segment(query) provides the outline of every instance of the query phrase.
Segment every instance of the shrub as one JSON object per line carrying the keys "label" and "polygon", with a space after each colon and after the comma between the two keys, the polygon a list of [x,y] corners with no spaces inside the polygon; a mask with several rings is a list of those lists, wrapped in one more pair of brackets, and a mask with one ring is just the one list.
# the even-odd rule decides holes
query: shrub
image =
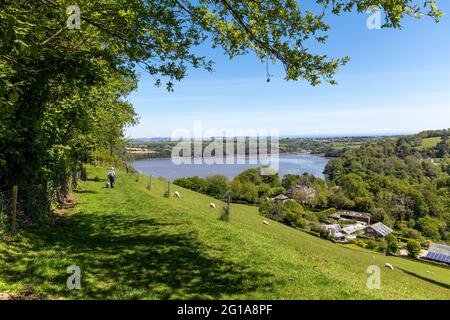
{"label": "shrub", "polygon": [[371,250],[374,250],[377,246],[377,242],[373,240],[369,240],[365,243],[367,244],[367,248]]}
{"label": "shrub", "polygon": [[328,216],[332,214],[337,212],[337,209],[335,208],[330,208],[326,209],[320,212],[320,215],[323,216]]}
{"label": "shrub", "polygon": [[398,221],[395,223],[395,227],[400,230],[404,230],[408,228],[408,222],[404,221]]}
{"label": "shrub", "polygon": [[420,240],[423,238],[420,232],[417,230],[411,228],[407,228],[402,231],[402,236],[405,238],[411,239]]}
{"label": "shrub", "polygon": [[319,220],[317,214],[313,213],[315,212],[308,211],[304,213],[303,216],[306,220],[311,221],[317,221]]}
{"label": "shrub", "polygon": [[273,187],[269,189],[268,190],[266,194],[267,196],[271,197],[276,196],[282,194],[283,194],[287,191],[286,190],[285,188],[281,186],[276,186],[278,187]]}
{"label": "shrub", "polygon": [[355,240],[353,243],[358,246],[362,248],[366,248],[366,245],[363,241],[359,240]]}
{"label": "shrub", "polygon": [[321,226],[321,225],[317,223],[313,223],[311,226],[311,231],[318,233],[321,238],[327,239],[331,240],[333,238],[330,232],[331,231],[329,231]]}
{"label": "shrub", "polygon": [[271,219],[279,222],[286,223],[287,219],[287,211],[284,207],[282,203],[277,202],[273,202],[269,200],[266,200],[260,205],[259,210],[260,214]]}
{"label": "shrub", "polygon": [[419,241],[415,240],[409,240],[407,244],[408,255],[411,257],[415,258],[416,257],[420,254],[421,249],[421,245]]}
{"label": "shrub", "polygon": [[441,239],[441,236],[440,231],[445,228],[445,224],[444,222],[439,220],[439,219],[428,216],[424,216],[417,221],[417,224],[420,231],[426,236],[436,241]]}
{"label": "shrub", "polygon": [[288,201],[283,204],[283,205],[287,210],[294,213],[298,215],[302,215],[305,211],[302,205],[294,201]]}
{"label": "shrub", "polygon": [[220,215],[219,220],[226,222],[229,222],[230,220],[230,213],[228,209],[228,207],[223,207],[222,210],[221,217]]}
{"label": "shrub", "polygon": [[387,253],[393,254],[397,254],[398,252],[398,245],[399,247],[398,239],[391,233],[386,236],[387,246]]}
{"label": "shrub", "polygon": [[305,219],[304,218],[298,217],[295,222],[295,227],[301,229],[305,229],[307,225],[307,223]]}
{"label": "shrub", "polygon": [[377,248],[378,253],[379,252],[383,252],[382,253],[387,251],[387,243],[385,242],[380,242]]}
{"label": "shrub", "polygon": [[222,175],[216,175],[208,177],[207,177],[205,181],[206,183],[206,190],[207,194],[216,197],[222,197],[228,190],[229,183],[227,177]]}
{"label": "shrub", "polygon": [[187,178],[178,178],[174,180],[173,183],[174,184],[187,189],[191,189],[191,184],[189,179]]}

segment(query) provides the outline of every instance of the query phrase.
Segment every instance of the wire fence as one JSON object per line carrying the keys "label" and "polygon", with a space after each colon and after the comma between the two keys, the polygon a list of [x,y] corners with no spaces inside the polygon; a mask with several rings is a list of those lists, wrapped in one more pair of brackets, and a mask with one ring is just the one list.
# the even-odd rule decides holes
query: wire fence
{"label": "wire fence", "polygon": [[3,192],[0,192],[0,235],[1,235],[7,231],[9,227],[9,213],[11,212],[12,208],[12,191],[7,191]]}
{"label": "wire fence", "polygon": [[76,188],[79,179],[84,177],[82,172],[78,172],[73,175],[68,184],[64,185],[64,188],[54,182],[50,182],[46,184],[27,186],[17,186],[17,192],[15,198],[13,188],[0,192],[0,235],[13,231],[26,228],[33,225],[48,223],[52,217],[53,209],[64,200],[64,195],[69,188],[69,192]]}
{"label": "wire fence", "polygon": [[51,212],[52,203],[55,198],[52,194],[51,189],[46,186],[39,185],[23,187],[18,186],[16,201],[12,190],[0,192],[0,233],[5,233],[11,231],[16,231],[13,229],[22,229],[26,227],[37,223],[41,223],[49,219]]}

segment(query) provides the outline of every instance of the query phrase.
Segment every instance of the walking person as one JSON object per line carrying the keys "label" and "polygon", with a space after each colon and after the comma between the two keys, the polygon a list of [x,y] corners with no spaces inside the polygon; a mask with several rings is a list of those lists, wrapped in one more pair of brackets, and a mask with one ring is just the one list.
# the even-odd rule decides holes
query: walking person
{"label": "walking person", "polygon": [[116,174],[115,176],[114,168],[112,166],[108,173],[108,176],[107,174],[110,183],[110,187],[113,188],[114,188]]}

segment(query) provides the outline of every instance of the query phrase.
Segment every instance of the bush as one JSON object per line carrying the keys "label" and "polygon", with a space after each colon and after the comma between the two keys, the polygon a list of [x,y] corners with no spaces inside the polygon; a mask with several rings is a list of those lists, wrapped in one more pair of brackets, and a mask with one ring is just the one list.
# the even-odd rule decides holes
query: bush
{"label": "bush", "polygon": [[382,253],[387,251],[387,244],[386,242],[383,242],[379,243],[379,244],[377,248],[377,251]]}
{"label": "bush", "polygon": [[191,178],[179,178],[175,179],[173,183],[181,187],[186,188],[192,190],[196,192],[205,193],[206,188],[206,184],[205,180],[200,177],[196,176],[195,176]]}
{"label": "bush", "polygon": [[423,238],[420,232],[417,230],[411,228],[407,228],[402,231],[402,236],[405,238],[411,239],[420,240]]}
{"label": "bush", "polygon": [[216,175],[208,177],[205,179],[206,185],[206,191],[208,195],[220,198],[221,197],[228,191],[229,183],[227,177],[222,175]]}
{"label": "bush", "polygon": [[221,217],[220,215],[219,220],[226,222],[229,222],[230,220],[230,213],[228,209],[228,207],[223,207],[222,210]]}
{"label": "bush", "polygon": [[367,244],[367,248],[371,250],[374,250],[377,246],[377,242],[373,240],[369,240],[365,243]]}
{"label": "bush", "polygon": [[409,240],[407,244],[408,255],[411,257],[416,258],[420,253],[421,249],[421,245],[419,241],[415,240]]}
{"label": "bush", "polygon": [[259,213],[263,216],[267,217],[271,219],[279,222],[286,223],[287,214],[287,210],[284,207],[282,203],[277,202],[273,202],[269,200],[265,200],[260,206],[259,209]]}
{"label": "bush", "polygon": [[307,227],[307,223],[305,219],[304,218],[298,217],[295,222],[295,227],[301,229],[305,229]]}
{"label": "bush", "polygon": [[319,220],[317,214],[313,212],[309,211],[307,211],[303,214],[303,218],[304,218],[309,221],[314,221],[314,222]]}
{"label": "bush", "polygon": [[397,254],[398,252],[399,243],[397,238],[391,233],[386,236],[387,246],[387,253],[393,254]]}
{"label": "bush", "polygon": [[417,221],[417,224],[420,231],[426,236],[436,241],[440,240],[441,236],[440,231],[445,228],[445,224],[444,222],[439,220],[439,219],[428,216],[424,216]]}
{"label": "bush", "polygon": [[328,216],[332,214],[337,212],[337,209],[335,208],[330,208],[326,209],[320,212],[320,215],[323,216]]}
{"label": "bush", "polygon": [[276,186],[278,187],[273,187],[269,189],[268,190],[266,194],[267,196],[271,197],[276,196],[282,194],[283,194],[287,191],[286,190],[285,188],[281,186]]}
{"label": "bush", "polygon": [[359,240],[355,240],[353,243],[358,246],[362,248],[366,248],[366,245],[363,241]]}
{"label": "bush", "polygon": [[395,224],[395,228],[399,229],[400,230],[404,230],[408,228],[408,222],[404,221],[397,221]]}
{"label": "bush", "polygon": [[313,223],[311,227],[311,231],[315,232],[319,234],[319,237],[330,240],[333,239],[332,234],[327,229],[323,228],[320,224],[314,223]]}

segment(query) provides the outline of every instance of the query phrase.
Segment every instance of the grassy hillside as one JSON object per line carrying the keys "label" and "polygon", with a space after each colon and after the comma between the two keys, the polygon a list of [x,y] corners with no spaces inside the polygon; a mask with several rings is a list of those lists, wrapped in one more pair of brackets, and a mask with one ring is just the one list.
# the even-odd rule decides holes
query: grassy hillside
{"label": "grassy hillside", "polygon": [[[221,205],[217,200],[174,186],[171,191],[179,190],[181,199],[163,197],[166,186],[164,181],[154,181],[152,190],[146,190],[147,178],[118,172],[117,189],[104,189],[105,181],[93,181],[94,176],[104,177],[107,170],[89,168],[89,181],[82,183],[76,195],[79,202],[76,207],[65,211],[54,227],[30,229],[8,243],[0,243],[0,292],[31,297],[55,298],[110,299],[183,299],[187,298],[256,299],[450,299],[450,270],[427,264],[348,248],[317,238],[275,222],[264,225],[256,207],[232,205],[231,222],[224,222],[218,219]],[[82,289],[70,291],[66,287],[66,267],[77,264],[82,270]],[[367,267],[374,264],[380,266],[382,271],[381,289],[366,289]],[[383,266],[387,261],[395,267],[393,271]],[[208,206],[213,201],[218,205],[216,211]]]}
{"label": "grassy hillside", "polygon": [[439,142],[441,141],[441,137],[432,137],[430,138],[426,138],[422,140],[422,145],[420,146],[424,149],[428,149],[436,147]]}

